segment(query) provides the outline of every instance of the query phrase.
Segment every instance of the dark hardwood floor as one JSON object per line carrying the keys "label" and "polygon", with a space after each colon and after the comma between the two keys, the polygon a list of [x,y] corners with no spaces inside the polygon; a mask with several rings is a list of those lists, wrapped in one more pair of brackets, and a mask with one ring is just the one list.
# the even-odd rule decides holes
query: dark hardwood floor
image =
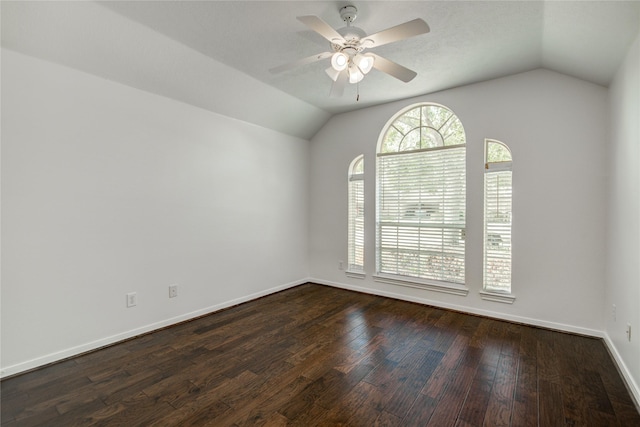
{"label": "dark hardwood floor", "polygon": [[311,284],[307,284],[3,381],[1,385],[2,426],[137,426],[244,425],[455,426],[640,426],[640,417],[602,341],[594,339],[513,324],[400,301]]}

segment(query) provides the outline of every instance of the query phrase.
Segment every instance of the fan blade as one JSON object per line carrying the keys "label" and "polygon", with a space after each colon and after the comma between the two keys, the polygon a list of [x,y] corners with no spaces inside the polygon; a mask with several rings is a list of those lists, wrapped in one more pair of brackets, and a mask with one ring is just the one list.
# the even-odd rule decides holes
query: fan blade
{"label": "fan blade", "polygon": [[348,74],[347,70],[343,70],[338,76],[336,80],[332,85],[330,93],[330,97],[340,97],[344,94],[344,89],[348,80]]}
{"label": "fan blade", "polygon": [[416,72],[409,69],[396,63],[373,53],[369,52],[367,53],[375,58],[374,61],[373,68],[388,74],[404,82],[408,82],[412,80],[417,74]]}
{"label": "fan blade", "polygon": [[312,15],[302,16],[297,17],[297,19],[319,34],[332,43],[342,45],[345,43],[345,39],[333,28],[320,18]]}
{"label": "fan blade", "polygon": [[331,57],[332,53],[330,52],[324,52],[319,54],[318,54],[299,60],[272,68],[269,71],[274,74],[289,70],[300,66],[308,64],[327,58]]}
{"label": "fan blade", "polygon": [[408,22],[390,28],[366,37],[361,41],[361,45],[367,48],[377,47],[386,44],[398,41],[429,32],[430,28],[424,20],[418,18]]}

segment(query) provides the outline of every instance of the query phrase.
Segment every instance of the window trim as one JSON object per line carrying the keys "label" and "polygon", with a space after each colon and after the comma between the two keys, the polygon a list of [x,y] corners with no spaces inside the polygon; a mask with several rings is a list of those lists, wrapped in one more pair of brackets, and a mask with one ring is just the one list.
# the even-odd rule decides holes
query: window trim
{"label": "window trim", "polygon": [[465,285],[456,284],[451,282],[445,282],[432,279],[424,279],[408,276],[394,275],[382,273],[377,273],[373,275],[374,281],[389,284],[414,288],[462,296],[467,296],[469,292],[469,288]]}
{"label": "window trim", "polygon": [[479,293],[482,300],[503,303],[512,304],[517,299],[513,294],[509,293],[502,293],[494,291],[489,291],[481,290]]}

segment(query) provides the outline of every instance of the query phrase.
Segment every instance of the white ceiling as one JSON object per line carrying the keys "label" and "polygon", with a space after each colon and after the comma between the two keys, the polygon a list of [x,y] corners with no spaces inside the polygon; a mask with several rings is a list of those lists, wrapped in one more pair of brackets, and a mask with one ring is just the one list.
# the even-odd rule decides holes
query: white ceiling
{"label": "white ceiling", "polygon": [[[2,1],[2,44],[6,47],[215,111],[302,137],[309,137],[333,114],[543,67],[607,87],[639,29],[640,1],[237,1],[126,1],[93,3],[79,2],[12,2]],[[430,33],[377,48],[375,52],[416,71],[419,75],[409,83],[404,83],[374,69],[359,85],[360,101],[356,102],[356,85],[350,85],[341,99],[328,97],[332,81],[324,73],[328,59],[276,75],[267,72],[270,68],[328,50],[328,42],[295,19],[302,15],[317,15],[335,28],[344,26],[337,11],[346,4],[354,4],[359,10],[355,25],[371,34],[416,18],[423,18],[431,28]]]}

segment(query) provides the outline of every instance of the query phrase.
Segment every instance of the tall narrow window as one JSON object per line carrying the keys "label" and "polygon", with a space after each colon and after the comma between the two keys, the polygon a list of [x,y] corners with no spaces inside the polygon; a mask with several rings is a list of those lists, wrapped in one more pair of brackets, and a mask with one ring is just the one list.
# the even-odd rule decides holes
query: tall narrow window
{"label": "tall narrow window", "polygon": [[464,284],[465,276],[466,144],[464,129],[458,117],[448,108],[433,104],[420,104],[400,113],[385,128],[377,151],[377,185],[376,254],[378,279],[414,283],[436,290]]}
{"label": "tall narrow window", "polygon": [[511,241],[512,219],[512,155],[507,145],[502,142],[486,139],[485,144],[484,204],[484,280],[483,287],[486,292],[511,293],[511,270],[512,248]]}
{"label": "tall narrow window", "polygon": [[348,206],[348,272],[364,273],[364,163],[363,154],[354,159],[349,168],[348,183],[348,195],[349,199]]}

